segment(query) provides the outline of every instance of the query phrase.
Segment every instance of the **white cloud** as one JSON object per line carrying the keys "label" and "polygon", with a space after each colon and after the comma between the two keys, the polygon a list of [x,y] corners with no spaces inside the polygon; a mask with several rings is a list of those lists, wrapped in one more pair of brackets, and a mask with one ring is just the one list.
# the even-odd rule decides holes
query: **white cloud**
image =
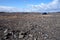
{"label": "white cloud", "polygon": [[[47,11],[53,12],[53,11],[57,12],[55,11],[60,11],[60,0],[53,0],[53,1],[47,4],[43,3],[36,5],[30,5],[33,12],[34,11],[42,12],[46,11],[49,12]],[[31,11],[31,10],[30,9],[30,11]]]}
{"label": "white cloud", "polygon": [[0,13],[1,11],[4,12],[19,12],[20,10],[20,9],[13,7],[4,6],[0,6]]}

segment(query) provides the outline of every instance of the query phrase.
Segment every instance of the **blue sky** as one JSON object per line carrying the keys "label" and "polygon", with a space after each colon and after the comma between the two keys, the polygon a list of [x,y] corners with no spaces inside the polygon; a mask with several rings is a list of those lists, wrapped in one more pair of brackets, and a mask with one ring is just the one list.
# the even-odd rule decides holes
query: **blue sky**
{"label": "blue sky", "polygon": [[0,0],[0,6],[8,6],[20,8],[26,8],[27,5],[31,4],[35,5],[39,4],[43,2],[44,3],[48,3],[52,1],[53,0]]}
{"label": "blue sky", "polygon": [[[29,12],[35,12],[48,11],[48,10],[51,11],[52,10],[53,11],[58,10],[56,11],[60,11],[60,5],[58,9],[57,7],[59,5],[60,1],[60,0],[0,0],[0,11],[10,11],[10,10],[14,11],[18,11]],[[1,10],[1,9],[2,9],[3,10]]]}

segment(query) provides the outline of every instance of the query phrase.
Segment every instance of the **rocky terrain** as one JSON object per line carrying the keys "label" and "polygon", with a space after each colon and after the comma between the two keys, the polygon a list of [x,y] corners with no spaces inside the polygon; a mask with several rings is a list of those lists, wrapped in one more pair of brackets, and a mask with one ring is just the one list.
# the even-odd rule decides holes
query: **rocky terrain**
{"label": "rocky terrain", "polygon": [[19,13],[15,14],[10,14],[4,13],[0,13],[0,40],[60,40],[60,13],[50,14],[45,15],[39,14],[35,14],[37,13],[33,14],[17,14]]}

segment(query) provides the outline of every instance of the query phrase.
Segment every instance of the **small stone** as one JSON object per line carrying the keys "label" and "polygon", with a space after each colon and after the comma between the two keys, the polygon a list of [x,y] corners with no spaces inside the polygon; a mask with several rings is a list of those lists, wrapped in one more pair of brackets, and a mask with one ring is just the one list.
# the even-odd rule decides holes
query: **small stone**
{"label": "small stone", "polygon": [[23,35],[19,35],[19,38],[23,38],[25,36]]}
{"label": "small stone", "polygon": [[6,36],[2,39],[6,39],[7,37]]}
{"label": "small stone", "polygon": [[48,34],[46,34],[43,36],[45,40],[46,39],[48,38]]}
{"label": "small stone", "polygon": [[14,39],[15,38],[18,36],[14,35]]}
{"label": "small stone", "polygon": [[40,31],[39,34],[41,33]]}
{"label": "small stone", "polygon": [[31,37],[34,35],[30,34],[28,35]]}
{"label": "small stone", "polygon": [[3,32],[6,33],[7,33],[8,29],[7,29]]}
{"label": "small stone", "polygon": [[20,32],[19,34],[19,38],[23,38],[24,36],[23,34],[22,36]]}
{"label": "small stone", "polygon": [[44,37],[44,39],[47,39],[47,37]]}
{"label": "small stone", "polygon": [[35,37],[34,40],[37,40]]}

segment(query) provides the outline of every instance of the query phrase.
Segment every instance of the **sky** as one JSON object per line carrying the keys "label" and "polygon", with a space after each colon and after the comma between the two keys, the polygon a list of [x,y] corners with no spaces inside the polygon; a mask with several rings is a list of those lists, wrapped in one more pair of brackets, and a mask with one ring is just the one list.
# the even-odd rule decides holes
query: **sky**
{"label": "sky", "polygon": [[60,0],[0,0],[0,11],[9,12],[60,12]]}

